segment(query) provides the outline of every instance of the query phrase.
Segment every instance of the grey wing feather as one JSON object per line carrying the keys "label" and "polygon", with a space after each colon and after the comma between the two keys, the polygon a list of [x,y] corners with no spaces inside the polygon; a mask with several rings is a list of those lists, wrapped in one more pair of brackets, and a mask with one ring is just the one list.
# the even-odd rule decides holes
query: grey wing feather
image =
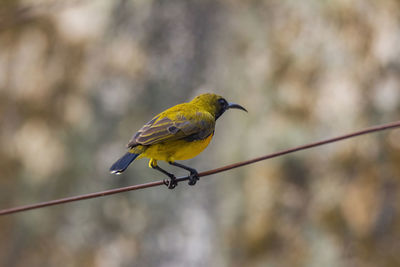
{"label": "grey wing feather", "polygon": [[149,145],[172,140],[184,139],[190,141],[204,139],[214,132],[215,121],[209,118],[207,114],[200,114],[205,117],[203,119],[189,120],[182,116],[177,121],[173,121],[166,117],[158,120],[157,116],[144,126],[133,136],[132,140],[128,143],[128,147],[133,147],[139,145]]}

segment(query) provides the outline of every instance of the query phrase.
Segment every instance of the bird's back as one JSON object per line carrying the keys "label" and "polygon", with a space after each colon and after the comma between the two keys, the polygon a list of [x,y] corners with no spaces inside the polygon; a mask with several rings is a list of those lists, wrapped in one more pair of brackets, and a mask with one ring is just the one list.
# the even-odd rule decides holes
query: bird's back
{"label": "bird's back", "polygon": [[[132,148],[139,146],[147,146],[146,151],[142,156],[158,159],[164,159],[176,155],[178,159],[187,159],[195,156],[203,150],[209,143],[215,127],[215,119],[210,113],[200,107],[190,102],[176,105],[157,115],[140,129],[133,137],[128,146]],[[181,150],[182,152],[185,148],[185,153],[177,153]],[[193,146],[193,151],[190,150]]]}

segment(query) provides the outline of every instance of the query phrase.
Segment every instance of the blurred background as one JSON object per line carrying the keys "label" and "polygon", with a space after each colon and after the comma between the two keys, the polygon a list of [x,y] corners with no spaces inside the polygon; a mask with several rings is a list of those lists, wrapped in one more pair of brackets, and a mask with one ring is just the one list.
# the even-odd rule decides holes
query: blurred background
{"label": "blurred background", "polygon": [[[156,180],[164,177],[148,168],[146,160],[136,160],[122,176],[108,174],[108,167],[125,152],[125,144],[138,129],[160,111],[204,92],[215,92],[246,107],[250,112],[229,111],[219,120],[213,142],[200,156],[185,163],[202,171],[284,149],[400,119],[400,2],[396,0],[263,1],[215,0],[192,1],[132,0],[1,0],[0,9],[0,209]],[[158,187],[0,217],[0,266],[328,266],[400,266],[400,130],[394,130],[361,137],[273,159],[201,179],[194,188],[182,183],[173,191]],[[185,173],[164,164],[166,168],[178,174]]]}

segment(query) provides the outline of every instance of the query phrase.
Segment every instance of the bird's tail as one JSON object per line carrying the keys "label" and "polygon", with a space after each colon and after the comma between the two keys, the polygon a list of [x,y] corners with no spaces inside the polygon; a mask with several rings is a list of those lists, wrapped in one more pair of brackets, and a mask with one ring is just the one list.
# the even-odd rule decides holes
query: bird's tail
{"label": "bird's tail", "polygon": [[113,164],[110,168],[110,172],[114,174],[119,174],[126,170],[126,169],[129,165],[133,161],[141,154],[139,153],[134,153],[128,152],[124,155]]}

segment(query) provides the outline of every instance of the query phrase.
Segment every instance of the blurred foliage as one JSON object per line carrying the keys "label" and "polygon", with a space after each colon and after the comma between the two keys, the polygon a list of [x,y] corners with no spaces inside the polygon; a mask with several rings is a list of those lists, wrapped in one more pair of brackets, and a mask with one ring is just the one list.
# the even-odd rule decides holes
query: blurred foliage
{"label": "blurred foliage", "polygon": [[[400,2],[396,0],[263,1],[211,0],[200,1],[118,0],[114,1],[2,0],[0,6],[0,208],[4,208],[159,179],[161,175],[147,168],[145,160],[136,161],[125,174],[117,177],[107,173],[109,165],[123,153],[130,136],[155,114],[173,105],[188,100],[202,92],[213,91],[245,106],[250,113],[229,112],[218,121],[215,138],[208,149],[195,159],[188,161],[191,166],[204,170],[377,124],[397,120],[400,114]],[[399,188],[400,166],[400,132],[395,130],[328,145],[220,174],[218,179],[202,179],[194,188],[181,183],[173,192],[160,187],[17,214],[0,218],[0,266],[180,266],[400,266],[400,201]]]}

